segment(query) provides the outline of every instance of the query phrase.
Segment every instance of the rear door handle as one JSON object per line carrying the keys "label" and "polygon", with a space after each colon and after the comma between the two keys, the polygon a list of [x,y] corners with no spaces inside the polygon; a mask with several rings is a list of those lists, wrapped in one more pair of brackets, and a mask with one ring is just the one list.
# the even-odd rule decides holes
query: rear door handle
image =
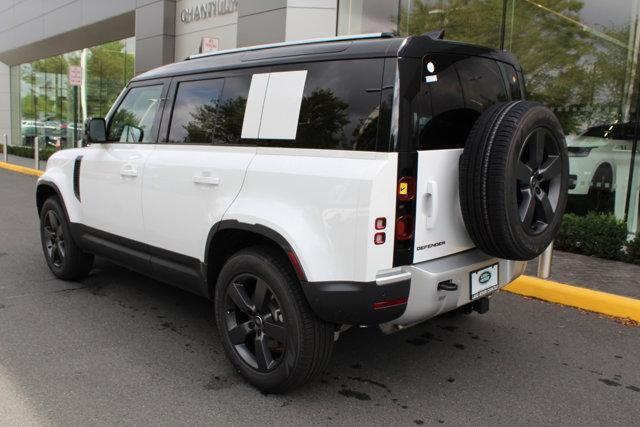
{"label": "rear door handle", "polygon": [[437,182],[431,180],[427,182],[426,203],[426,229],[432,229],[437,221],[438,209],[438,187]]}
{"label": "rear door handle", "polygon": [[120,171],[120,175],[124,177],[136,177],[138,176],[138,172],[134,165],[130,164],[124,164]]}
{"label": "rear door handle", "polygon": [[221,180],[217,177],[207,176],[197,175],[199,176],[193,176],[193,179],[192,177],[193,182],[197,184],[201,184],[215,186],[219,185],[220,181]]}

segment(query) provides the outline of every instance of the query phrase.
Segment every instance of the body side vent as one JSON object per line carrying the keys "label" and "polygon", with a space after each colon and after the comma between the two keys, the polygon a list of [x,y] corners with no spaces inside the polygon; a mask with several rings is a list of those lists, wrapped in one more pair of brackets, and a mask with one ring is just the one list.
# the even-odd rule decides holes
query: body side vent
{"label": "body side vent", "polygon": [[74,164],[73,177],[73,188],[75,196],[79,202],[80,200],[81,202],[80,191],[80,170],[82,158],[84,156],[78,156],[75,160]]}

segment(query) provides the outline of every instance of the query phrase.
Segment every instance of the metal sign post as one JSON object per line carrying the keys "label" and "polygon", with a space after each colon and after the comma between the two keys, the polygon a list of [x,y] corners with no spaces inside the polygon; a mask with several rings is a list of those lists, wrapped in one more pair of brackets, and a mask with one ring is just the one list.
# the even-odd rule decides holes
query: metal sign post
{"label": "metal sign post", "polygon": [[34,140],[34,157],[35,169],[39,170],[39,149],[40,137],[35,137]]}
{"label": "metal sign post", "polygon": [[6,164],[8,161],[8,135],[6,134],[4,134],[3,143],[3,160]]}
{"label": "metal sign post", "polygon": [[82,77],[83,71],[81,66],[70,65],[68,69],[68,84],[73,87],[73,146],[76,147],[78,146],[77,136],[78,120],[78,87],[82,85]]}
{"label": "metal sign post", "polygon": [[539,278],[546,279],[550,276],[551,269],[551,265],[553,250],[553,241],[538,258],[538,264],[537,275]]}

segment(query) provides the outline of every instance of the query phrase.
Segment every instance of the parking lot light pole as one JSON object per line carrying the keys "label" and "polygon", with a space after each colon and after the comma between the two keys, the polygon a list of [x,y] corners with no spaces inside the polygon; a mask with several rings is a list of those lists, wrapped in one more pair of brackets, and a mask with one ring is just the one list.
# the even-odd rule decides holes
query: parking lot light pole
{"label": "parking lot light pole", "polygon": [[553,250],[553,241],[544,251],[538,258],[538,264],[537,275],[539,278],[546,279],[550,276],[552,256]]}
{"label": "parking lot light pole", "polygon": [[39,170],[39,143],[40,137],[35,137],[34,140],[34,157],[35,169]]}
{"label": "parking lot light pole", "polygon": [[6,134],[4,134],[3,141],[3,160],[6,164],[8,161],[8,135]]}

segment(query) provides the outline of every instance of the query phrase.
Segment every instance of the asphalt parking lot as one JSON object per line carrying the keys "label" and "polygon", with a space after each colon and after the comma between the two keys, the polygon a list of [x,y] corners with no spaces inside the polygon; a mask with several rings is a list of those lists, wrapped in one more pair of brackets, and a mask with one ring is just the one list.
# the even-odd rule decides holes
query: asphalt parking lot
{"label": "asphalt parking lot", "polygon": [[55,280],[41,256],[34,193],[35,178],[0,170],[0,424],[14,425],[177,424],[297,425],[306,424],[374,425],[551,424],[637,424],[640,414],[640,327],[623,325],[605,317],[504,293],[495,296],[489,314],[436,319],[394,335],[385,337],[374,328],[349,330],[340,337],[327,373],[309,386],[285,396],[264,395],[244,383],[226,360],[214,327],[212,303],[100,260],[91,275],[80,283]]}

